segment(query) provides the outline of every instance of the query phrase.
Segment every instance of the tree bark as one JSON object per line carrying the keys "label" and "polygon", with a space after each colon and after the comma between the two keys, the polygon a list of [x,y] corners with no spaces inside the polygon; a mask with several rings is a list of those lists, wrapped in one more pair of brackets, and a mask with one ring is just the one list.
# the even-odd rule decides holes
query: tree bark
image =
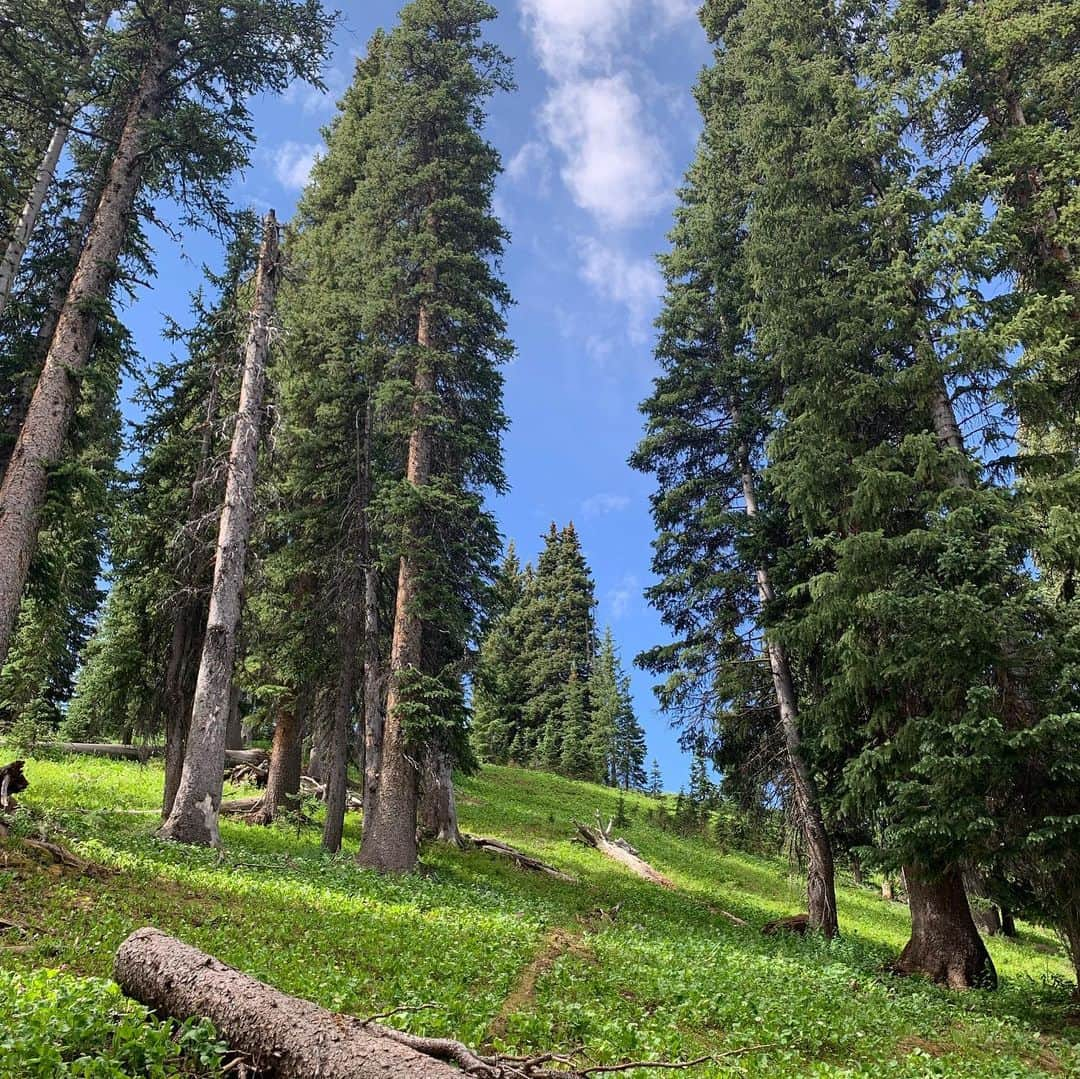
{"label": "tree bark", "polygon": [[240,689],[234,678],[229,689],[229,703],[225,742],[226,749],[242,749],[244,742],[244,736],[242,720],[240,712]]}
{"label": "tree bark", "polygon": [[224,507],[220,519],[214,580],[181,782],[172,812],[160,830],[163,837],[199,845],[220,845],[217,817],[221,799],[226,732],[247,547],[253,514],[256,467],[273,308],[280,272],[277,223],[272,211],[266,216],[244,362],[239,407],[231,446]]}
{"label": "tree bark", "polygon": [[1000,907],[999,912],[1001,924],[1001,931],[1004,936],[1015,939],[1018,935],[1014,914],[1010,907]]}
{"label": "tree bark", "polygon": [[[380,651],[380,624],[379,595],[381,576],[372,554],[372,540],[370,527],[366,526],[363,532],[364,600],[363,687],[364,732],[363,791],[364,820],[371,812],[380,773],[385,716],[384,683],[382,659]],[[365,423],[364,480],[369,499],[372,487],[371,468],[371,457],[374,422],[374,401],[369,393]]]}
{"label": "tree bark", "polygon": [[104,8],[81,65],[76,86],[68,95],[61,112],[60,118],[39,165],[26,200],[0,262],[0,315],[6,309],[21,262],[35,227],[50,186],[73,120],[78,110],[82,94],[82,85],[90,71],[100,46],[111,11]]}
{"label": "tree bark", "polygon": [[302,734],[306,709],[305,697],[301,695],[295,701],[289,702],[279,711],[272,743],[266,789],[257,812],[253,815],[253,823],[268,825],[274,820],[279,811],[288,808],[290,801],[295,805],[300,791]]}
{"label": "tree bark", "polygon": [[452,764],[449,752],[434,746],[429,746],[425,752],[421,786],[421,796],[419,812],[419,828],[421,837],[448,843],[463,849],[466,844],[459,830],[452,778]]}
{"label": "tree bark", "polygon": [[145,145],[150,126],[159,114],[168,71],[176,50],[167,42],[156,42],[132,98],[106,182],[64,304],[56,330],[0,488],[0,668],[6,659],[40,525],[49,471],[58,462],[76,404],[78,381],[86,366],[96,332],[96,306],[108,296],[146,164]]}
{"label": "tree bark", "polygon": [[[410,756],[405,723],[405,681],[422,669],[422,621],[418,606],[421,569],[416,552],[419,545],[408,534],[415,534],[416,524],[411,521],[400,560],[390,661],[390,678],[378,781],[373,793],[370,812],[364,816],[360,864],[386,872],[408,872],[415,868],[417,857],[416,825],[418,776]],[[415,488],[426,486],[430,480],[435,439],[428,419],[429,399],[435,390],[435,369],[428,354],[434,346],[428,306],[420,303],[417,338],[420,353],[414,379],[415,394],[407,466],[407,482]]]}
{"label": "tree bark", "polygon": [[919,866],[905,865],[904,870],[912,922],[911,937],[894,967],[899,973],[925,975],[935,982],[956,989],[997,987],[997,975],[992,961],[974,923],[961,874],[954,870],[933,878]]}
{"label": "tree bark", "polygon": [[339,665],[330,733],[330,758],[326,781],[326,808],[322,844],[325,850],[336,854],[341,848],[346,807],[347,775],[349,743],[349,724],[355,703],[357,666],[359,642],[359,612],[355,602],[345,602],[342,614],[339,647]]}
{"label": "tree bark", "polygon": [[611,838],[612,823],[605,829],[599,825],[595,828],[586,826],[575,821],[575,826],[585,843],[597,849],[601,853],[623,865],[638,877],[671,890],[675,887],[673,882],[654,868],[641,857],[639,853],[624,840]]}
{"label": "tree bark", "polygon": [[146,928],[136,931],[121,944],[114,963],[114,977],[125,993],[151,1008],[181,1020],[208,1017],[231,1048],[249,1057],[260,1074],[272,1079],[384,1079],[396,1075],[412,1079],[461,1079],[462,1072],[397,1042],[381,1032],[384,1028],[335,1014],[315,1004],[290,997],[157,930]]}
{"label": "tree bark", "polygon": [[312,710],[310,751],[305,774],[320,784],[325,784],[327,778],[331,753],[330,738],[333,715],[333,698],[329,691],[324,688],[317,693]]}
{"label": "tree bark", "polygon": [[196,655],[201,649],[201,641],[195,623],[198,612],[186,603],[177,613],[175,617],[165,682],[165,778],[162,820],[167,819],[172,810],[181,777],[191,713],[193,688],[191,684],[190,671]]}
{"label": "tree bark", "polygon": [[[770,639],[766,644],[785,746],[794,799],[796,820],[802,831],[808,859],[807,881],[809,928],[832,938],[838,934],[838,919],[835,889],[835,866],[831,842],[825,825],[816,783],[802,752],[797,699],[789,661],[783,645]],[[740,463],[746,516],[753,518],[759,511],[748,447],[742,446]],[[765,566],[759,566],[756,571],[759,600],[763,610],[774,601],[775,595]]]}

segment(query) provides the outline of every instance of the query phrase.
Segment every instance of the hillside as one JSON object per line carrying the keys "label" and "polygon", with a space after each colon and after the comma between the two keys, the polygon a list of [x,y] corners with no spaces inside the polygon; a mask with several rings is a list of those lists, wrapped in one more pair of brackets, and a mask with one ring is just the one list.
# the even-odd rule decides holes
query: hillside
{"label": "hillside", "polygon": [[[362,1017],[404,1005],[431,1005],[389,1020],[414,1031],[455,1036],[470,1044],[527,1050],[584,1046],[596,1062],[730,1054],[681,1074],[697,1076],[966,1076],[993,1079],[1080,1073],[1080,1031],[1069,1009],[1068,969],[1053,935],[1025,925],[1017,942],[997,938],[989,945],[1003,982],[998,992],[954,994],[881,972],[906,937],[906,907],[885,902],[872,886],[840,889],[840,942],[761,936],[763,922],[801,909],[800,887],[784,862],[721,850],[704,840],[678,838],[649,822],[652,800],[632,794],[624,834],[679,886],[671,893],[635,879],[594,851],[571,842],[572,821],[614,812],[617,798],[610,790],[516,769],[488,768],[458,785],[462,827],[470,833],[504,838],[580,877],[578,886],[523,872],[484,853],[428,848],[422,874],[390,880],[321,854],[317,830],[283,826],[263,830],[223,821],[224,852],[179,847],[152,838],[162,781],[161,768],[82,758],[28,763],[21,826],[45,832],[112,873],[68,874],[27,863],[10,841],[0,847],[0,926],[16,924],[0,936],[0,1076],[215,1075],[216,1047],[206,1028],[188,1028],[180,1058],[164,1029],[121,1001],[106,980],[117,945],[136,927],[153,924],[292,994]],[[356,851],[357,824],[349,815],[345,849]],[[752,923],[741,929],[718,912],[720,908]]]}

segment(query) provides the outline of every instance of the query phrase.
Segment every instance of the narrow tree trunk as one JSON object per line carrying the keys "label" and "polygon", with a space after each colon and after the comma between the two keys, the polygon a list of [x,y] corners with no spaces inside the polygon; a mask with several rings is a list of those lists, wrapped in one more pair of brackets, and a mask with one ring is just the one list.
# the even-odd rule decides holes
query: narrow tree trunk
{"label": "narrow tree trunk", "polygon": [[883,899],[889,902],[894,901],[894,885],[891,876],[884,876],[881,886],[881,894]]}
{"label": "narrow tree trunk", "polygon": [[466,845],[459,830],[452,777],[452,764],[449,752],[430,745],[425,752],[421,786],[421,796],[419,812],[419,829],[422,837],[462,847]]}
{"label": "narrow tree trunk", "polygon": [[1009,907],[999,907],[1002,935],[1014,939],[1018,937],[1018,933],[1013,912]]}
{"label": "narrow tree trunk", "polygon": [[1069,956],[1073,966],[1077,984],[1073,995],[1075,1000],[1080,1001],[1080,910],[1074,904],[1062,918],[1060,926],[1061,934],[1064,939]]}
{"label": "narrow tree trunk", "polygon": [[[364,770],[363,793],[364,819],[368,817],[379,782],[385,714],[383,669],[380,651],[380,624],[379,601],[380,572],[372,557],[370,527],[364,527],[364,590],[363,698],[364,702]],[[373,400],[369,397],[366,420],[364,467],[365,484],[370,495],[371,489],[371,448],[373,429]]]}
{"label": "narrow tree trunk", "polygon": [[[770,639],[767,647],[794,797],[796,822],[802,831],[808,859],[807,880],[809,927],[831,938],[838,934],[838,920],[835,888],[835,867],[831,842],[825,825],[816,784],[802,753],[797,699],[789,662],[783,645]],[[748,447],[741,447],[741,466],[746,516],[753,518],[759,512]],[[759,599],[763,609],[773,602],[775,595],[766,569],[762,566],[756,570]]]}
{"label": "narrow tree trunk", "polygon": [[192,705],[192,697],[189,672],[200,643],[195,623],[198,612],[186,603],[175,615],[165,682],[165,778],[162,820],[167,819],[172,810],[181,777]]}
{"label": "narrow tree trunk", "polygon": [[234,678],[230,687],[229,696],[228,719],[227,718],[225,745],[227,749],[243,749],[244,737],[242,718],[240,712],[240,689]]}
{"label": "narrow tree trunk", "polygon": [[961,874],[953,869],[939,877],[932,877],[919,867],[907,864],[904,869],[912,923],[911,937],[896,964],[899,973],[925,975],[935,982],[956,989],[996,987],[997,979],[995,968],[973,920]]}
{"label": "narrow tree trunk", "polygon": [[302,693],[295,701],[289,702],[280,710],[274,732],[266,787],[259,810],[253,817],[253,823],[266,825],[273,821],[278,812],[289,807],[291,801],[294,806],[299,795],[301,775],[301,748],[306,702]]}
{"label": "narrow tree trunk", "polygon": [[[417,859],[416,824],[418,776],[409,754],[405,724],[405,684],[409,676],[422,670],[422,620],[418,607],[421,569],[416,554],[418,544],[407,536],[400,562],[390,660],[390,674],[378,782],[373,794],[370,812],[365,815],[359,863],[386,872],[409,872],[415,867]],[[420,350],[414,381],[415,393],[406,480],[415,488],[426,486],[430,480],[435,436],[428,421],[429,399],[435,390],[435,373],[432,360],[425,354],[434,347],[427,304],[420,304],[417,339]],[[415,533],[416,522],[410,522],[409,533]]]}
{"label": "narrow tree trunk", "polygon": [[277,224],[272,210],[266,217],[244,363],[239,406],[231,448],[224,506],[221,514],[213,586],[182,777],[173,810],[160,831],[164,837],[201,845],[219,845],[218,816],[222,790],[226,730],[247,545],[252,520],[258,447],[273,306],[280,273]]}
{"label": "narrow tree trunk", "polygon": [[0,262],[0,315],[4,311],[9,300],[20,265],[41,211],[46,195],[55,175],[56,169],[74,117],[80,105],[83,84],[94,62],[111,12],[104,8],[80,69],[76,86],[69,94],[62,109],[59,121],[46,148],[42,161],[39,165],[25,203]]}
{"label": "narrow tree trunk", "polygon": [[78,381],[87,364],[96,330],[95,306],[107,297],[114,280],[117,262],[127,231],[127,222],[140,188],[147,159],[143,151],[150,126],[159,113],[166,74],[175,53],[168,44],[156,43],[131,101],[109,174],[66,298],[58,325],[0,489],[0,667],[5,663],[40,524],[49,471],[59,459],[75,407]]}
{"label": "narrow tree trunk", "polygon": [[333,719],[333,699],[331,693],[324,688],[319,690],[314,703],[311,726],[311,744],[306,774],[320,784],[325,784],[327,779],[331,754],[330,736]]}
{"label": "narrow tree trunk", "polygon": [[339,664],[330,737],[330,759],[326,782],[326,808],[322,844],[325,850],[335,854],[341,849],[346,805],[348,755],[349,745],[349,722],[355,704],[357,665],[357,656],[359,645],[359,614],[356,602],[345,602],[343,606],[339,648]]}

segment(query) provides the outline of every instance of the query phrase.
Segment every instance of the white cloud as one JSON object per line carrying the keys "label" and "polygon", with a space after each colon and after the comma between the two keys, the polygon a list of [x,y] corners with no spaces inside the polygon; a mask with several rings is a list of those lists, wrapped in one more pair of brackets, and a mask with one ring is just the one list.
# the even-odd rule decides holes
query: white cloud
{"label": "white cloud", "polygon": [[292,81],[281,98],[286,104],[297,106],[307,115],[331,112],[345,90],[347,83],[346,73],[340,68],[332,67],[324,73],[325,90],[321,90],[299,79]]}
{"label": "white cloud", "polygon": [[273,167],[276,178],[284,188],[297,190],[302,189],[307,183],[315,161],[322,149],[322,145],[318,143],[311,144],[288,141],[277,147],[273,152]]}
{"label": "white cloud", "polygon": [[565,77],[587,65],[602,66],[608,61],[619,40],[620,34],[627,30],[635,0],[521,0],[526,24],[543,68],[555,78]]}
{"label": "white cloud", "polygon": [[663,279],[653,259],[633,256],[588,236],[580,241],[581,277],[600,295],[609,301],[623,305],[630,315],[629,331],[632,338],[641,341],[648,338],[651,321],[659,306],[664,287]]}
{"label": "white cloud", "polygon": [[632,574],[626,574],[619,585],[608,591],[606,598],[611,609],[611,616],[614,621],[623,618],[628,612],[631,604],[641,592],[640,585],[637,577]]}
{"label": "white cloud", "polygon": [[549,156],[546,147],[538,141],[530,140],[521,146],[506,165],[505,172],[507,178],[516,183],[527,181],[540,187],[546,187],[549,177]]}
{"label": "white cloud", "polygon": [[601,492],[589,497],[583,502],[581,507],[584,517],[593,518],[625,510],[630,505],[631,500],[628,496],[609,492]]}
{"label": "white cloud", "polygon": [[647,130],[645,109],[625,72],[614,76],[575,80],[555,86],[541,112],[541,122],[548,139],[564,158],[562,177],[576,204],[610,227],[623,227],[637,223],[663,207],[668,200],[670,185],[668,156],[661,141]]}

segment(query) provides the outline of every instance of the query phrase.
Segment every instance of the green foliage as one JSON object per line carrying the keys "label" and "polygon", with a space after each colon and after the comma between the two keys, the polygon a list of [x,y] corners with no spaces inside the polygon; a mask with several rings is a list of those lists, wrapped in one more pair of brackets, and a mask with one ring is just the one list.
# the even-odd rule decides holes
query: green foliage
{"label": "green foliage", "polygon": [[[572,842],[572,821],[618,813],[619,791],[510,768],[486,768],[458,786],[462,828],[472,833],[499,837],[580,877],[577,886],[522,872],[507,860],[435,844],[424,852],[425,873],[390,879],[320,853],[317,830],[223,822],[224,853],[159,842],[151,835],[161,794],[162,767],[74,757],[56,762],[30,760],[23,806],[79,853],[121,871],[103,878],[56,878],[47,873],[6,873],[0,884],[6,917],[43,927],[30,956],[0,952],[0,971],[64,965],[72,976],[107,977],[118,942],[140,925],[153,924],[284,990],[361,1017],[405,1004],[433,1003],[436,1007],[389,1020],[414,1032],[484,1044],[507,996],[557,928],[579,939],[540,974],[534,994],[510,1012],[496,1046],[512,1053],[584,1047],[596,1064],[646,1058],[675,1060],[753,1046],[767,1047],[690,1071],[703,1079],[741,1074],[752,1079],[892,1075],[907,1079],[1031,1079],[1080,1068],[1076,1029],[1068,1024],[1068,969],[1051,934],[1022,923],[1018,942],[996,937],[988,942],[1003,980],[1000,992],[956,995],[914,979],[897,979],[882,970],[907,936],[907,909],[866,889],[837,888],[845,937],[835,943],[760,935],[761,923],[801,908],[802,885],[782,859],[719,850],[711,837],[680,838],[649,819],[656,802],[637,792],[622,792],[635,846],[678,885],[674,892],[647,884],[596,852]],[[0,995],[0,1014],[25,1014],[22,998]],[[18,1019],[0,1037],[25,1040],[33,1021]],[[162,1044],[155,1022],[143,1028],[149,1051]],[[752,923],[744,930],[715,912],[718,906]],[[101,1040],[95,1054],[109,1060],[111,1041]],[[614,920],[595,916],[621,903]],[[358,823],[350,814],[346,835],[355,836]],[[98,1000],[98,982],[84,995]]]}
{"label": "green foliage", "polygon": [[123,997],[117,985],[98,978],[81,978],[49,968],[20,972],[0,970],[0,1073],[11,1079],[59,1079],[66,1076],[81,1079],[164,1079],[168,1077],[215,1077],[221,1075],[226,1046],[218,1040],[212,1026],[206,1020],[190,1020],[182,1024],[157,1020],[149,1010]]}

